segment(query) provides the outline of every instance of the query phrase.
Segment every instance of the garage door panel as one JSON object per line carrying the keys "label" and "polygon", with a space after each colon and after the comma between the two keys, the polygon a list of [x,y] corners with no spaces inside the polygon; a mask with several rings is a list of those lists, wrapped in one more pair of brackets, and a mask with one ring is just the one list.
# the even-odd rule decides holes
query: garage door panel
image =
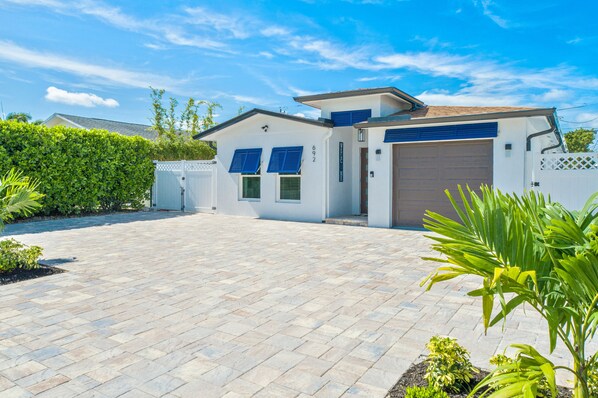
{"label": "garage door panel", "polygon": [[456,194],[458,185],[464,186],[468,185],[477,192],[482,184],[492,185],[493,164],[493,151],[491,139],[481,141],[468,141],[403,144],[396,144],[393,149],[393,224],[401,226],[421,226],[423,218],[427,209],[455,219],[456,213],[444,193],[445,189],[450,189],[451,193]]}

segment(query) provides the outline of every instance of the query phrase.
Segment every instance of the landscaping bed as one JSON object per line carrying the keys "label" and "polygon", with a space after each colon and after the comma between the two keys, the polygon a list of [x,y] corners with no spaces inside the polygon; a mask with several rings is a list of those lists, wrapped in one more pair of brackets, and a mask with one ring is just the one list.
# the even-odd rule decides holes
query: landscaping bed
{"label": "landscaping bed", "polygon": [[[424,377],[427,365],[426,362],[422,361],[411,366],[391,389],[386,398],[405,398],[406,387],[416,386],[424,387],[428,385],[428,384]],[[488,375],[488,372],[482,370],[474,376],[474,378],[468,386],[470,390],[485,377]],[[572,397],[572,391],[567,388],[559,386],[559,393],[558,398],[568,398]],[[458,393],[448,393],[449,397],[454,398],[464,398],[468,397],[469,391],[465,391]]]}
{"label": "landscaping bed", "polygon": [[19,269],[9,272],[4,273],[0,273],[0,285],[4,285],[22,281],[32,279],[38,278],[51,275],[65,272],[65,270],[55,267],[40,265],[39,268],[29,269],[27,270]]}

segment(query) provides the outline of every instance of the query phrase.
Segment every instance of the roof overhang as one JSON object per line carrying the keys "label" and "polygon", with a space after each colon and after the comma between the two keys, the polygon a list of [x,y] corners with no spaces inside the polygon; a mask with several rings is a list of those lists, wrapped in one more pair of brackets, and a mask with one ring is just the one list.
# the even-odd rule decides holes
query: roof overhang
{"label": "roof overhang", "polygon": [[193,139],[202,139],[213,134],[221,131],[229,127],[259,114],[279,118],[296,122],[303,123],[320,127],[330,128],[334,127],[332,121],[325,119],[321,119],[317,120],[270,111],[256,108],[251,110],[226,121],[200,133],[195,135]]}
{"label": "roof overhang", "polygon": [[448,123],[466,121],[471,121],[490,120],[512,118],[537,116],[554,117],[555,113],[555,108],[539,108],[535,109],[510,111],[504,112],[497,112],[474,114],[450,116],[423,118],[404,119],[396,120],[398,119],[376,121],[372,122],[361,122],[353,126],[356,128],[367,128],[393,126],[403,126],[429,124]]}
{"label": "roof overhang", "polygon": [[422,101],[394,87],[381,87],[383,88],[361,89],[327,93],[294,97],[293,99],[297,102],[320,109],[322,105],[322,101],[345,98],[375,95],[385,95],[411,104],[413,109],[421,107],[425,105]]}
{"label": "roof overhang", "polygon": [[561,147],[565,150],[561,131],[556,114],[556,108],[537,108],[535,109],[510,111],[463,115],[424,118],[383,120],[371,122],[361,122],[352,127],[365,129],[377,127],[395,127],[434,124],[462,122],[468,122],[505,119],[527,117],[542,116],[546,117],[549,124],[554,133],[558,143],[553,147],[545,149],[553,149]]}

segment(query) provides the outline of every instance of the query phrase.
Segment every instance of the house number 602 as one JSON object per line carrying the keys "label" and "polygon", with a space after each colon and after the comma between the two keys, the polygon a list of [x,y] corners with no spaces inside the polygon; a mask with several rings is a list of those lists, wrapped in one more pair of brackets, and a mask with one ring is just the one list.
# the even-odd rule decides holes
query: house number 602
{"label": "house number 602", "polygon": [[313,158],[312,162],[316,162],[316,147],[314,144],[312,147],[312,152]]}

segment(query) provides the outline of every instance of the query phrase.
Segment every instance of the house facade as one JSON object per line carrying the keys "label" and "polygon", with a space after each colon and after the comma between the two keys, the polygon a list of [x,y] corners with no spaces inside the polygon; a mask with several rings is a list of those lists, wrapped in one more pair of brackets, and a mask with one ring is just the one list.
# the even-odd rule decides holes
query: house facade
{"label": "house facade", "polygon": [[458,184],[476,187],[486,183],[507,192],[522,193],[533,185],[533,160],[542,153],[561,152],[565,150],[553,108],[428,106],[418,99],[393,87],[384,87],[296,97],[296,101],[320,110],[321,118],[315,120],[258,109],[249,111],[200,134],[195,138],[217,142],[217,171],[216,213],[286,220],[320,222],[328,218],[352,215],[367,215],[368,225],[375,227],[420,226],[426,209],[450,215],[452,210],[444,193],[445,188],[454,192]]}

